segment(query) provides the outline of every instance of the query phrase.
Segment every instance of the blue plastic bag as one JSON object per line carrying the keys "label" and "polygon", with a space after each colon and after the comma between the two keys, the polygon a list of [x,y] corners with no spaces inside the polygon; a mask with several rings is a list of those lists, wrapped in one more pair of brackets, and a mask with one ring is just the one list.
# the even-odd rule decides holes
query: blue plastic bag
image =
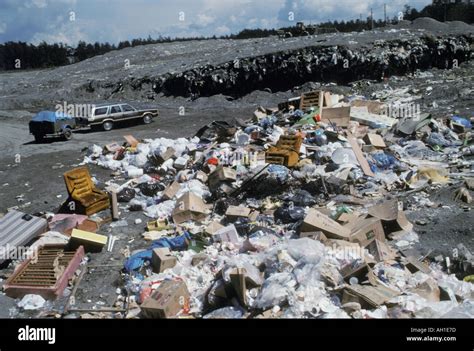
{"label": "blue plastic bag", "polygon": [[138,253],[133,255],[128,258],[124,265],[124,268],[128,273],[138,270],[147,262],[151,262],[153,249],[157,248],[166,247],[170,248],[170,250],[175,251],[185,250],[188,244],[187,241],[192,239],[188,232],[185,232],[183,235],[172,238],[161,238],[158,240],[154,241],[149,249]]}
{"label": "blue plastic bag", "polygon": [[458,116],[454,116],[450,119],[452,119],[452,121],[465,127],[466,128],[472,128],[472,124],[471,123],[468,119]]}

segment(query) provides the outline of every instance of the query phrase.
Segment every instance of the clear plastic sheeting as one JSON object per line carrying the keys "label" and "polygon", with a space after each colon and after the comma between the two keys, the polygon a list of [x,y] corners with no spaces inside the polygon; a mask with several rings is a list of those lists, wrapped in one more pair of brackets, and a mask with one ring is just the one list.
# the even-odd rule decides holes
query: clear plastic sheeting
{"label": "clear plastic sheeting", "polygon": [[172,200],[168,200],[158,204],[147,207],[145,211],[145,215],[151,218],[165,218],[171,216],[176,204],[176,201]]}
{"label": "clear plastic sheeting", "polygon": [[234,307],[226,307],[219,309],[215,310],[208,314],[202,317],[205,319],[239,319],[243,317],[243,311]]}

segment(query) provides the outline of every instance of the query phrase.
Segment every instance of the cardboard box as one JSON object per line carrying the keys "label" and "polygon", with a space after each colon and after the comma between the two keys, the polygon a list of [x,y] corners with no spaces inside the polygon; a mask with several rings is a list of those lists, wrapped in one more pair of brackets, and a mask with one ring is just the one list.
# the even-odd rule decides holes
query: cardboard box
{"label": "cardboard box", "polygon": [[362,264],[359,266],[353,267],[350,265],[344,266],[340,271],[341,274],[346,282],[347,283],[349,283],[350,279],[354,277],[358,279],[359,283],[364,282],[366,279],[367,275],[369,271],[369,268],[367,264]]}
{"label": "cardboard box", "polygon": [[383,203],[373,206],[368,209],[368,213],[373,217],[375,217],[385,221],[392,221],[397,219],[399,210],[398,205],[398,201],[395,199],[391,200],[385,201]]}
{"label": "cardboard box", "polygon": [[199,172],[196,172],[195,178],[205,184],[208,180],[208,175],[202,171],[197,171]]}
{"label": "cardboard box", "polygon": [[411,273],[415,273],[418,271],[420,271],[426,274],[430,274],[431,270],[429,266],[423,262],[420,261],[413,257],[407,257],[407,260],[406,267]]}
{"label": "cardboard box", "polygon": [[122,150],[122,146],[115,142],[110,144],[105,145],[105,150],[111,153],[115,153],[121,150]]}
{"label": "cardboard box", "polygon": [[207,207],[201,198],[190,191],[182,196],[177,200],[177,203],[172,215],[174,222],[178,224],[191,220],[196,221],[201,221],[205,219],[207,214]]}
{"label": "cardboard box", "polygon": [[377,239],[374,239],[367,247],[367,248],[369,252],[374,258],[377,262],[388,261],[395,260],[396,256],[395,252],[388,246],[386,242],[381,241]]}
{"label": "cardboard box", "polygon": [[381,126],[390,128],[398,122],[398,120],[393,118],[388,117],[383,115],[373,114],[369,112],[367,107],[359,107],[351,106],[351,120],[355,120],[362,124],[367,125],[371,127],[376,128]]}
{"label": "cardboard box", "polygon": [[167,269],[172,268],[177,264],[177,258],[170,252],[169,248],[157,248],[153,249],[152,256],[152,262],[151,262],[154,273],[162,273]]}
{"label": "cardboard box", "polygon": [[337,126],[346,127],[349,125],[350,119],[350,107],[338,107],[334,108],[323,108],[321,112],[321,121],[327,123],[333,123],[337,125]]}
{"label": "cardboard box", "polygon": [[68,246],[72,249],[77,249],[81,244],[86,252],[101,252],[104,246],[107,244],[108,238],[107,236],[75,229],[73,229],[71,235],[70,240]]}
{"label": "cardboard box", "polygon": [[162,197],[165,199],[173,199],[179,190],[180,190],[181,186],[177,181],[175,181],[167,187],[164,191]]}
{"label": "cardboard box", "polygon": [[139,142],[138,140],[131,135],[125,135],[124,138],[129,145],[133,148],[136,148],[138,146]]}
{"label": "cardboard box", "polygon": [[210,234],[208,235],[213,235],[218,231],[223,228],[225,227],[217,221],[212,221],[205,229],[205,233]]}
{"label": "cardboard box", "polygon": [[205,261],[209,258],[208,257],[207,255],[203,253],[198,253],[200,254],[197,254],[192,257],[191,264],[192,266],[196,266],[200,264],[200,263]]}
{"label": "cardboard box", "polygon": [[239,236],[237,231],[234,225],[232,224],[219,230],[213,235],[214,240],[218,242],[229,242],[234,244],[238,244],[239,242],[238,238]]}
{"label": "cardboard box", "polygon": [[389,300],[401,294],[401,293],[388,288],[381,285],[376,286],[366,285],[360,285],[356,284],[356,285],[347,286],[346,289],[350,295],[357,297],[361,303],[362,307],[368,306],[373,308],[377,308],[385,303]]}
{"label": "cardboard box", "polygon": [[219,186],[221,182],[234,182],[237,178],[237,174],[235,170],[231,168],[225,167],[221,165],[216,168],[216,170],[209,175],[208,180],[209,186],[211,190],[215,189]]}
{"label": "cardboard box", "polygon": [[350,230],[342,226],[338,223],[322,213],[314,209],[310,209],[307,215],[304,220],[301,230],[302,232],[321,231],[325,234],[327,238],[344,239],[348,240],[350,236]]}
{"label": "cardboard box", "polygon": [[140,307],[143,315],[146,318],[171,318],[175,317],[179,314],[186,311],[189,307],[189,298],[190,296],[186,284],[181,281],[172,281],[166,280],[161,283],[157,290],[152,293],[150,297],[145,300]]}
{"label": "cardboard box", "polygon": [[229,206],[225,214],[225,215],[231,219],[237,219],[240,217],[250,218],[249,217],[252,211],[250,208],[243,207],[239,206]]}
{"label": "cardboard box", "polygon": [[364,141],[368,144],[373,146],[377,148],[384,148],[387,146],[386,145],[381,135],[370,133],[365,136]]}
{"label": "cardboard box", "polygon": [[157,152],[153,155],[151,159],[154,164],[155,162],[155,165],[160,165],[162,164],[169,159],[173,157],[176,151],[176,150],[171,147],[169,147],[163,152]]}
{"label": "cardboard box", "polygon": [[231,284],[233,287],[237,295],[239,301],[242,306],[247,306],[247,298],[246,293],[247,289],[246,282],[246,270],[243,268],[235,268],[235,269],[231,271],[229,275]]}
{"label": "cardboard box", "polygon": [[360,214],[358,213],[342,213],[337,220],[339,222],[343,224],[354,223],[360,218]]}
{"label": "cardboard box", "polygon": [[366,107],[368,112],[368,113],[375,114],[381,114],[385,112],[385,110],[386,104],[382,102],[367,100],[355,100],[351,102],[351,106],[356,107]]}
{"label": "cardboard box", "polygon": [[369,244],[374,240],[377,239],[382,242],[385,241],[385,235],[383,227],[381,221],[377,218],[371,217],[362,220],[358,222],[352,230],[349,241],[359,243],[363,248]]}

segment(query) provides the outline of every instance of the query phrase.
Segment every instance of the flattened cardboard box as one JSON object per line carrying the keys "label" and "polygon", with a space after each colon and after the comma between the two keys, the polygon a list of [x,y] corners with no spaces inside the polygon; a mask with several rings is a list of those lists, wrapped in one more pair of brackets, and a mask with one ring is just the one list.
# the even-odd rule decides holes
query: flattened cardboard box
{"label": "flattened cardboard box", "polygon": [[176,194],[177,194],[181,187],[179,183],[176,181],[175,181],[167,187],[164,191],[162,196],[163,196],[164,199],[173,199]]}
{"label": "flattened cardboard box", "polygon": [[322,213],[314,209],[310,209],[307,215],[304,220],[301,230],[302,232],[315,231],[321,231],[325,234],[327,238],[344,239],[348,240],[350,236],[350,230],[342,226],[338,223]]}
{"label": "flattened cardboard box", "polygon": [[226,216],[235,217],[249,217],[252,211],[251,209],[246,207],[240,206],[229,206],[226,212]]}
{"label": "flattened cardboard box", "polygon": [[398,206],[398,201],[395,199],[389,200],[377,205],[370,207],[368,210],[369,215],[380,219],[386,221],[392,221],[397,219],[399,211]]}
{"label": "flattened cardboard box", "polygon": [[377,286],[365,285],[352,285],[345,288],[351,295],[359,297],[369,305],[376,308],[382,305],[392,298],[397,296],[401,294],[401,293],[388,288],[381,285]]}
{"label": "flattened cardboard box", "polygon": [[244,217],[248,218],[249,217],[251,213],[251,209],[246,207],[236,206],[229,206],[225,214],[226,216],[231,217]]}
{"label": "flattened cardboard box", "polygon": [[136,139],[131,135],[125,135],[124,138],[129,145],[133,148],[136,148],[140,142]]}
{"label": "flattened cardboard box", "polygon": [[186,284],[181,281],[170,281],[168,280],[161,283],[157,290],[154,292],[144,301],[140,307],[145,318],[172,318],[177,316],[181,312],[189,306],[189,298],[190,296]]}
{"label": "flattened cardboard box", "polygon": [[372,133],[368,133],[364,139],[365,142],[377,148],[384,148],[387,146],[386,145],[383,139],[380,135]]}
{"label": "flattened cardboard box", "polygon": [[335,108],[323,108],[321,112],[321,119],[323,122],[336,124],[337,126],[346,127],[349,125],[350,119],[350,107],[337,107]]}

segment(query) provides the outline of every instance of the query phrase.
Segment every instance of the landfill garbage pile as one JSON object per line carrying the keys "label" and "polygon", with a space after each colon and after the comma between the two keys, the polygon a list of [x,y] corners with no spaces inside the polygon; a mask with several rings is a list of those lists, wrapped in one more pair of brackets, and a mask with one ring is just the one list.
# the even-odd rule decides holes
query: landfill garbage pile
{"label": "landfill garbage pile", "polygon": [[[386,77],[411,73],[418,69],[424,70],[432,68],[452,68],[455,63],[459,64],[470,59],[471,52],[472,36],[461,36],[441,38],[427,35],[417,38],[394,40],[378,40],[373,45],[348,48],[342,45],[326,46],[311,46],[295,49],[290,49],[265,55],[243,58],[216,65],[210,63],[182,72],[170,73],[151,79],[153,90],[156,94],[163,93],[167,96],[180,96],[196,98],[221,94],[229,95],[235,98],[241,97],[255,90],[261,90],[271,87],[272,91],[284,91],[309,81],[346,83],[363,79],[372,79],[379,80]],[[116,83],[115,93],[130,85],[133,90],[141,86],[140,80],[134,78],[130,81]],[[143,82],[150,83],[150,78],[146,77]]]}
{"label": "landfill garbage pile", "polygon": [[429,113],[392,117],[383,101],[370,101],[358,96],[347,97],[322,91],[313,91],[281,103],[278,108],[258,108],[249,122],[236,121],[235,125],[218,121],[205,126],[192,138],[167,139],[163,138],[141,140],[118,147],[93,145],[88,150],[83,164],[94,164],[114,171],[114,180],[106,182],[106,190],[114,194],[118,203],[112,226],[121,226],[128,213],[140,210],[150,219],[143,228],[143,244],[140,250],[125,253],[123,275],[128,298],[119,288],[117,301],[129,301],[126,318],[202,318],[474,318],[474,289],[472,274],[458,278],[450,271],[452,264],[468,266],[474,257],[465,247],[459,248],[458,262],[441,259],[432,261],[415,249],[418,237],[404,213],[403,195],[455,182],[460,183],[459,201],[472,202],[473,157],[472,116],[448,116],[443,119],[432,119]]}

